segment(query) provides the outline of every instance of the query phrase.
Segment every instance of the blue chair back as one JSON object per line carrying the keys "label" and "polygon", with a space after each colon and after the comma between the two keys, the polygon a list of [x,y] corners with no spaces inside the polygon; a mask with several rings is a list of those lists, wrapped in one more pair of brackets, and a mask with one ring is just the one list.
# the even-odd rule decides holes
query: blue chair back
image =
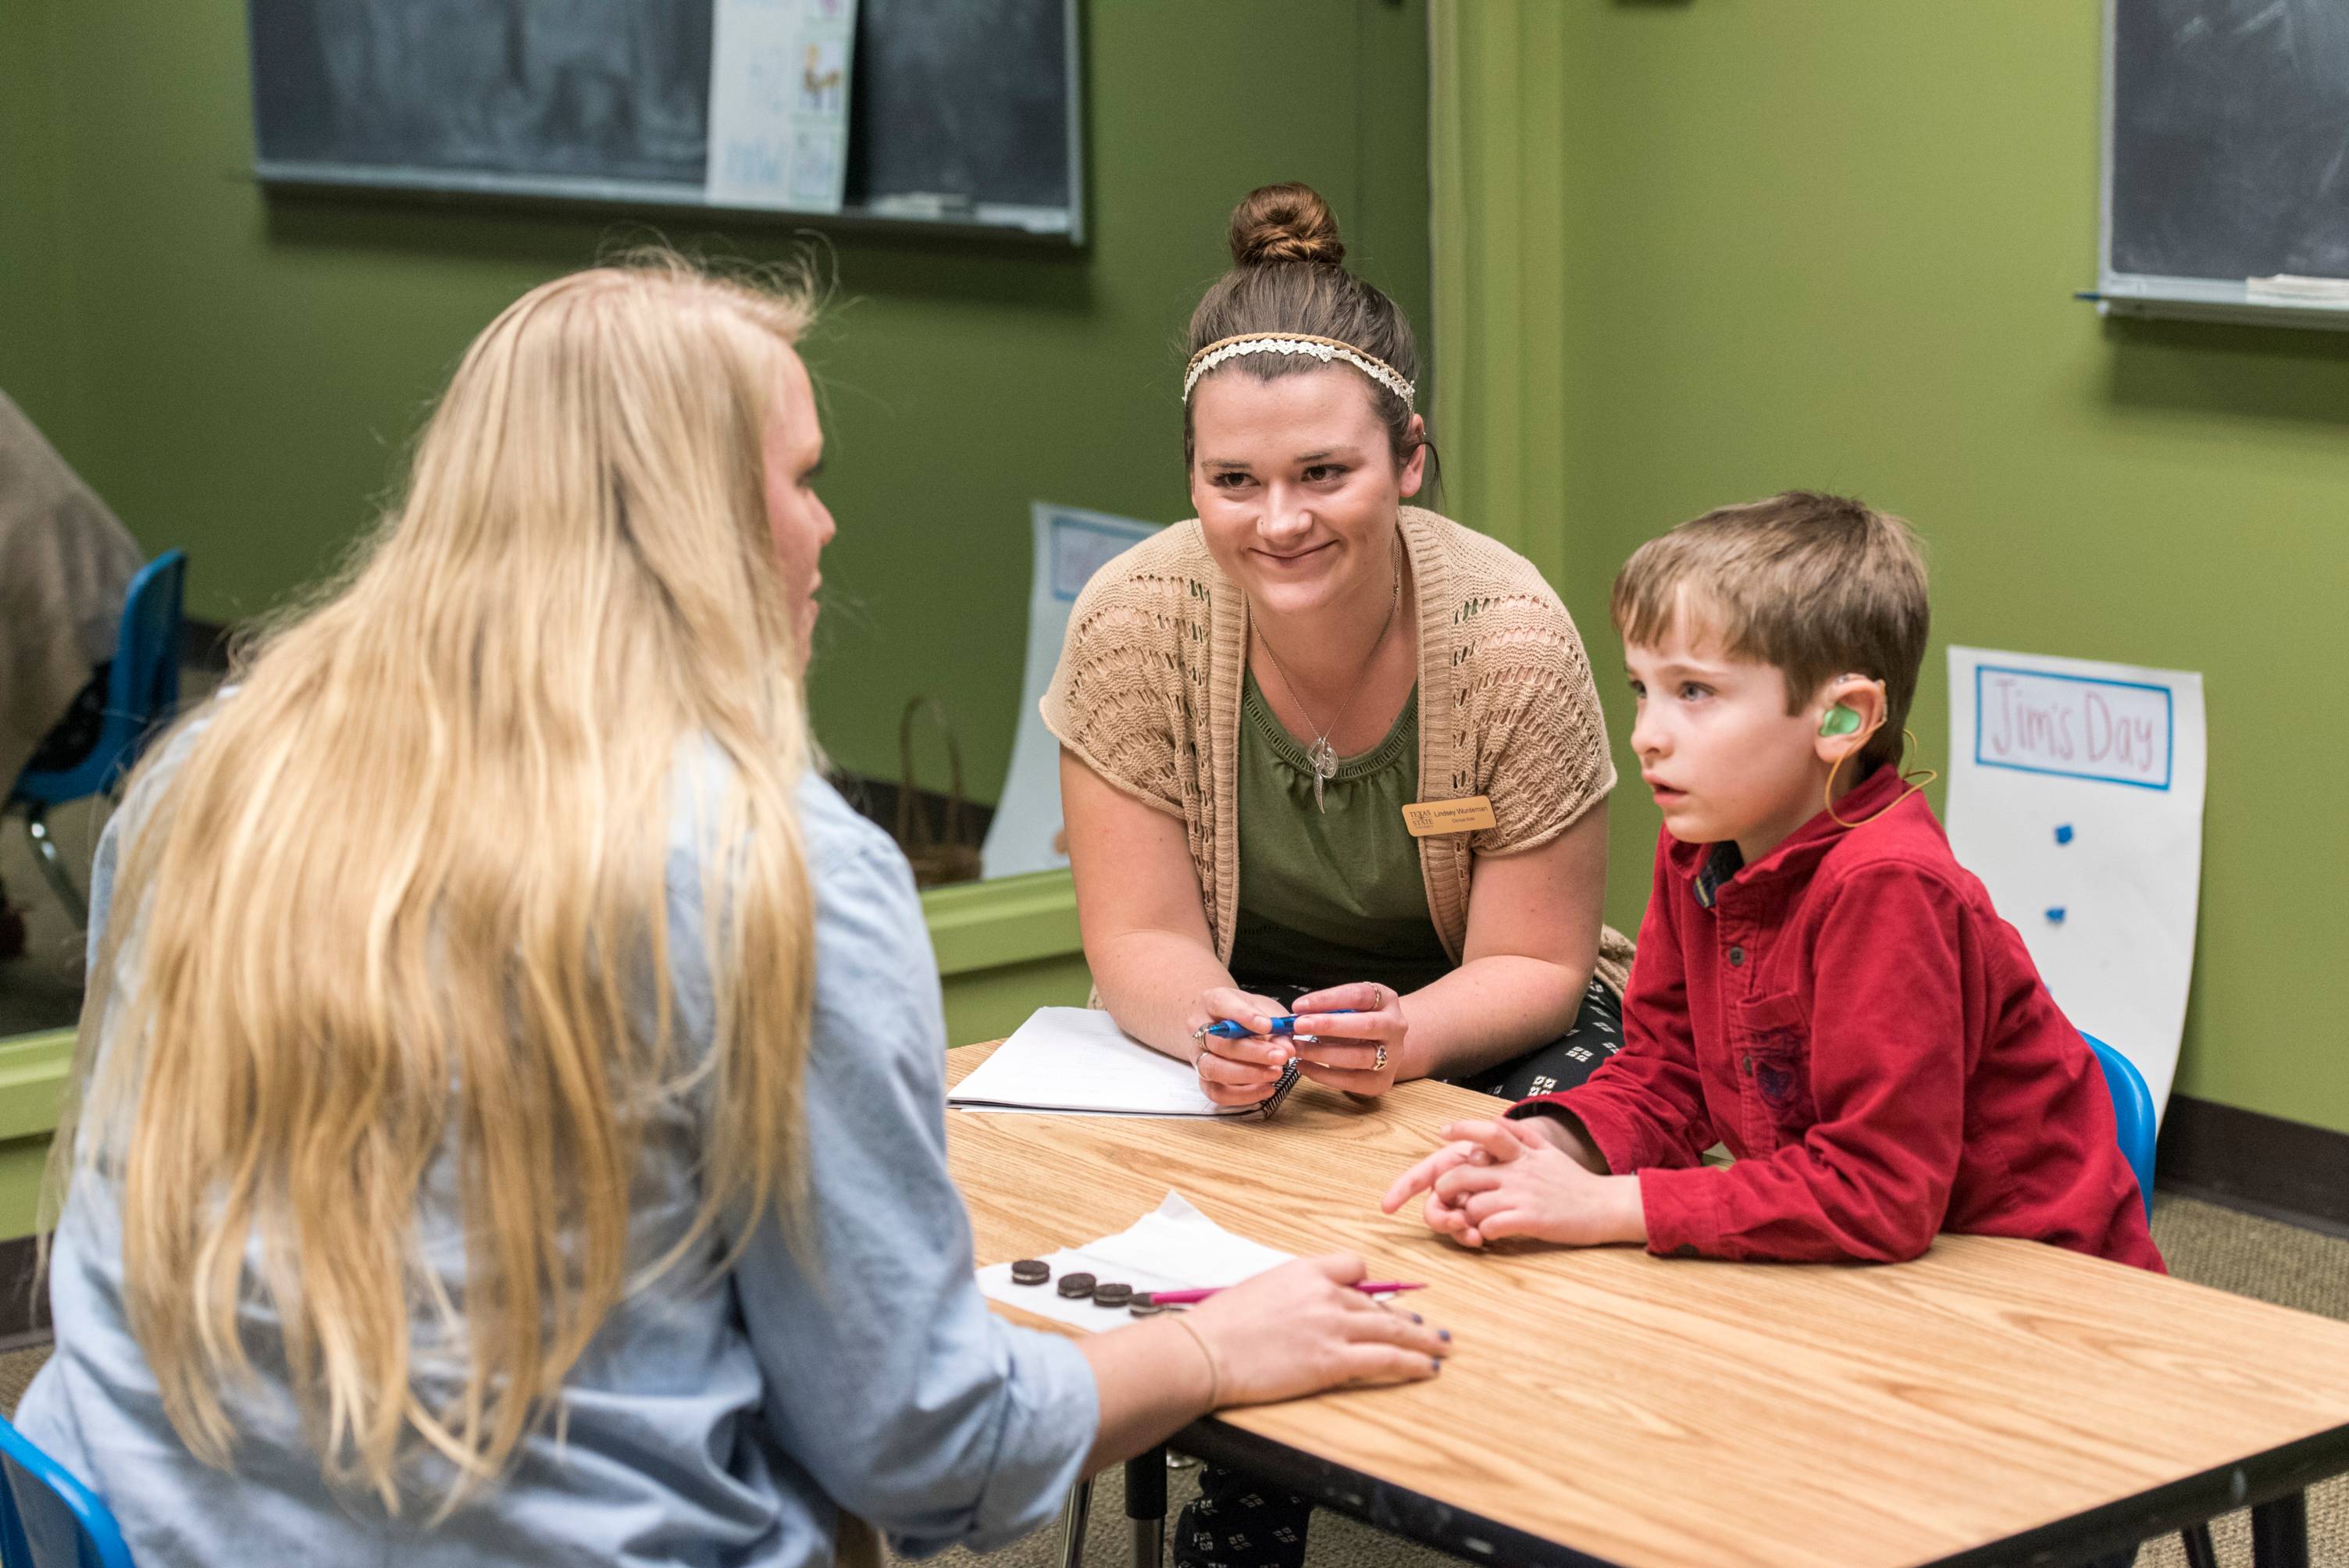
{"label": "blue chair back", "polygon": [[118,634],[99,737],[88,755],[70,768],[51,772],[25,771],[15,782],[10,795],[51,807],[101,792],[129,769],[177,705],[186,554],[175,548],[143,567],[129,584]]}
{"label": "blue chair back", "polygon": [[[75,1523],[76,1568],[137,1568],[117,1522],[102,1501],[5,1419],[0,1419],[0,1453],[8,1460],[0,1478],[0,1568],[36,1568],[15,1489],[28,1478],[66,1511]],[[65,1568],[54,1561],[39,1564],[39,1568]]]}
{"label": "blue chair back", "polygon": [[2084,1031],[2083,1038],[2091,1046],[2103,1071],[2113,1103],[2120,1148],[2136,1176],[2149,1220],[2151,1214],[2157,1135],[2157,1112],[2149,1089],[2136,1068],[2120,1051]]}

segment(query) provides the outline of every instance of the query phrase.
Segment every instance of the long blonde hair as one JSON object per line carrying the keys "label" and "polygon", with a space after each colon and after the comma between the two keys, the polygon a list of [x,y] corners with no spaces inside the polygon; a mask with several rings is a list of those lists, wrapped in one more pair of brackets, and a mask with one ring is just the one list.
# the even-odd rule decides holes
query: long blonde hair
{"label": "long blonde hair", "polygon": [[[340,591],[265,643],[160,789],[140,790],[81,1026],[77,1180],[119,1182],[128,1314],[180,1436],[209,1463],[233,1463],[228,1387],[254,1376],[238,1310],[258,1294],[281,1319],[285,1368],[330,1483],[364,1485],[398,1511],[411,1460],[435,1450],[455,1468],[447,1502],[503,1470],[613,1306],[645,1276],[629,1249],[630,1188],[647,1104],[690,1093],[709,1107],[694,1226],[653,1268],[716,1256],[719,1236],[771,1205],[792,1222],[804,1196],[801,1104],[813,956],[812,913],[792,791],[810,758],[791,614],[765,515],[761,439],[792,344],[812,314],[809,290],[718,278],[664,253],[555,280],[517,300],[473,342],[419,441],[405,496]],[[699,859],[717,1025],[707,1060],[686,1062],[672,1037],[664,895],[673,769],[680,755],[713,741],[731,766]],[[466,1262],[460,1305],[419,1253],[419,1189],[446,1155],[461,1213]],[[434,1403],[418,1393],[419,1362],[444,1351],[469,1369],[460,1392]]]}

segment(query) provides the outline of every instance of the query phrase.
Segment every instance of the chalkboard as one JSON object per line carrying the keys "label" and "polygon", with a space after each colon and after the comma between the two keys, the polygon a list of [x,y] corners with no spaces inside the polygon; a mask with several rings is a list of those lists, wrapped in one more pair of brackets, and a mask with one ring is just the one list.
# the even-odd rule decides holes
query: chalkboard
{"label": "chalkboard", "polygon": [[[2323,325],[2349,325],[2349,0],[2107,0],[2103,274],[2098,292],[2108,304],[2146,314],[2200,315],[2253,311]],[[2336,291],[2318,282],[2261,284],[2279,273],[2309,280],[2343,279]]]}
{"label": "chalkboard", "polygon": [[[602,206],[706,209],[714,0],[248,0],[257,175],[265,186],[588,201]],[[848,220],[1082,239],[1076,0],[860,0],[852,57],[845,213]],[[766,215],[803,223],[810,214],[781,210]]]}
{"label": "chalkboard", "polygon": [[850,105],[850,184],[871,199],[916,197],[926,193],[983,192],[986,201],[1018,206],[1066,207],[1073,201],[1071,161],[1067,154],[1071,73],[1057,68],[1071,52],[1072,18],[1061,5],[1016,0],[861,0]]}

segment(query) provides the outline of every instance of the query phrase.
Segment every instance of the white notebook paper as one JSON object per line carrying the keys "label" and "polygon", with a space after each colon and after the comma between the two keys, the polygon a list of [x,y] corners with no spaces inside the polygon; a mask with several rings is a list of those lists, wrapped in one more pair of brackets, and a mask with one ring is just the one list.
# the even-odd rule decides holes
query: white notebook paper
{"label": "white notebook paper", "polygon": [[1164,1116],[1262,1115],[1257,1106],[1222,1107],[1207,1099],[1190,1064],[1154,1050],[1124,1034],[1103,1010],[1074,1007],[1048,1007],[1040,1009],[947,1095],[949,1106],[968,1109]]}

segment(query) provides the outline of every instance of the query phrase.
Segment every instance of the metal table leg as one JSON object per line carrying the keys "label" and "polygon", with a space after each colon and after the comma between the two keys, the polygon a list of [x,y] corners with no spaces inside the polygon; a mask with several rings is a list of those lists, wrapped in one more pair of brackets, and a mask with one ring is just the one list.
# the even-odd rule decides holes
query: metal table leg
{"label": "metal table leg", "polygon": [[1164,1448],[1155,1448],[1125,1463],[1125,1511],[1130,1522],[1134,1568],[1162,1568],[1167,1506],[1166,1458]]}
{"label": "metal table leg", "polygon": [[2305,1493],[2296,1492],[2266,1503],[2255,1505],[2251,1512],[2254,1563],[2261,1568],[2308,1568],[2309,1561]]}
{"label": "metal table leg", "polygon": [[88,903],[65,869],[62,859],[45,820],[45,807],[35,802],[26,811],[24,819],[26,830],[36,852],[39,869],[80,930],[87,931],[89,916]]}
{"label": "metal table leg", "polygon": [[1078,1481],[1071,1490],[1062,1515],[1062,1549],[1061,1561],[1063,1568],[1082,1568],[1092,1483],[1089,1478]]}

